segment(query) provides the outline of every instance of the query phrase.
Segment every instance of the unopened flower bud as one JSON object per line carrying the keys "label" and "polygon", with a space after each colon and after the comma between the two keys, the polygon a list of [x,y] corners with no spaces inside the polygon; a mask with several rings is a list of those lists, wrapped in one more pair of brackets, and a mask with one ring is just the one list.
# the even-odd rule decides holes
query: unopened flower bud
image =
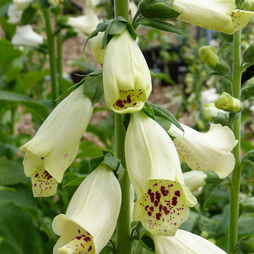
{"label": "unopened flower bud", "polygon": [[91,39],[90,42],[91,51],[97,63],[102,64],[104,59],[105,49],[102,48],[103,37],[105,32],[99,32],[96,36]]}
{"label": "unopened flower bud", "polygon": [[220,57],[216,54],[215,48],[211,46],[204,46],[200,48],[198,52],[203,62],[207,65],[214,70],[218,71],[221,74],[227,74],[229,71],[229,67],[227,63]]}
{"label": "unopened flower bud", "polygon": [[215,106],[219,109],[221,109],[227,111],[235,112],[235,113],[240,111],[242,107],[242,105],[241,101],[233,97],[229,94],[225,92],[223,92],[220,96],[215,102]]}
{"label": "unopened flower bud", "polygon": [[228,123],[229,117],[229,113],[223,110],[216,108],[214,103],[208,103],[204,106],[203,111],[203,113],[205,117],[209,122],[218,123],[223,124],[221,125],[226,125]]}
{"label": "unopened flower bud", "polygon": [[243,60],[248,63],[253,62],[254,62],[254,43],[252,43],[247,49],[244,53],[243,56]]}

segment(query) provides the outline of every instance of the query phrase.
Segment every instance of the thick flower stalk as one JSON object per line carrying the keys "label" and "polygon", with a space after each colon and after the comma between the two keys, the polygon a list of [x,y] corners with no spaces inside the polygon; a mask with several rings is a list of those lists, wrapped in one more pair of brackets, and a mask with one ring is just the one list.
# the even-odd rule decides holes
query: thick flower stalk
{"label": "thick flower stalk", "polygon": [[104,57],[103,68],[103,82],[105,98],[108,107],[118,113],[133,113],[140,110],[151,93],[151,79],[150,72],[145,59],[139,47],[127,30],[125,30],[122,34],[114,36],[107,45]]}
{"label": "thick flower stalk", "polygon": [[156,122],[147,116],[144,112],[140,111],[132,115],[130,121],[127,131],[125,143],[126,155],[126,160],[129,176],[137,195],[137,200],[134,206],[133,217],[134,220],[140,220],[145,228],[152,234],[161,235],[174,235],[177,229],[183,222],[187,220],[189,212],[189,207],[196,205],[196,199],[191,193],[187,186],[185,186],[177,152],[173,143],[164,129]]}
{"label": "thick flower stalk", "polygon": [[171,8],[175,10],[180,13],[177,19],[208,29],[230,34],[241,29],[248,24],[253,17],[254,13],[249,11],[235,9],[235,0],[194,0],[190,1],[186,0],[175,0]]}
{"label": "thick flower stalk", "polygon": [[231,152],[236,145],[238,141],[236,141],[233,132],[229,128],[225,126],[223,127],[219,124],[211,124],[210,129],[207,133],[201,133],[183,124],[180,124],[184,130],[184,133],[174,125],[172,124],[168,132],[172,136],[176,138],[173,141],[175,145],[180,158],[187,163],[187,164],[191,169],[201,171],[213,171],[217,173],[220,178],[225,178],[233,171],[235,163],[235,158]]}
{"label": "thick flower stalk", "polygon": [[153,238],[155,246],[155,253],[158,254],[164,254],[168,253],[177,254],[225,254],[227,253],[225,252],[217,246],[211,242],[200,236],[199,236],[187,231],[178,229],[175,235],[175,236],[168,237],[162,236],[153,236]]}
{"label": "thick flower stalk", "polygon": [[39,35],[38,33],[34,32],[31,26],[30,25],[26,25],[17,29],[17,31],[12,38],[11,43],[15,45],[22,45],[36,47],[43,43],[43,36]]}
{"label": "thick flower stalk", "polygon": [[33,193],[35,197],[45,197],[53,195],[56,193],[57,184],[61,182],[65,171],[68,168],[75,158],[78,150],[80,140],[85,131],[90,120],[93,108],[91,101],[89,98],[83,95],[83,86],[80,86],[60,103],[53,111],[44,122],[39,129],[33,139],[28,142],[19,149],[26,152],[25,158],[23,162],[25,174],[30,178],[31,176]]}
{"label": "thick flower stalk", "polygon": [[121,191],[119,183],[111,169],[106,164],[100,164],[81,184],[74,194],[70,202],[65,215],[61,214],[54,218],[52,226],[55,233],[61,236],[54,247],[53,254],[63,253],[61,254],[81,253],[98,254],[109,241],[114,231],[120,209],[121,201]]}

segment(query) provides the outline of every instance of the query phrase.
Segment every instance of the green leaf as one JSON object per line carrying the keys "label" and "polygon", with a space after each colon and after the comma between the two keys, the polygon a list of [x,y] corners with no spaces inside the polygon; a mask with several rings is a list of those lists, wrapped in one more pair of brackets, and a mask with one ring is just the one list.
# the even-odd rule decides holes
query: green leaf
{"label": "green leaf", "polygon": [[250,166],[254,166],[254,150],[250,150],[252,151],[247,152],[247,155],[246,153],[242,160],[242,165],[249,164]]}
{"label": "green leaf", "polygon": [[180,130],[184,131],[182,127],[179,123],[175,117],[172,113],[165,109],[155,105],[151,103],[146,102],[148,103],[146,104],[149,104],[153,110],[156,117],[159,117],[164,119],[171,123],[172,123],[177,126]]}
{"label": "green leaf", "polygon": [[30,22],[31,22],[31,21],[34,17],[37,11],[37,9],[35,9],[31,6],[30,6],[26,8],[23,12],[21,19],[21,23],[24,25]]}
{"label": "green leaf", "polygon": [[17,156],[17,154],[19,150],[18,148],[10,144],[6,143],[0,142],[0,158],[1,156],[5,156],[9,159],[12,159],[16,154]]}
{"label": "green leaf", "polygon": [[11,5],[11,1],[7,0],[1,0],[0,5],[0,18],[6,15],[9,7]]}
{"label": "green leaf", "polygon": [[25,95],[17,93],[6,91],[1,90],[0,93],[0,101],[7,101],[15,103],[19,103],[27,107],[33,112],[39,116],[42,121],[47,117],[49,112],[48,111],[47,107],[37,102],[36,102],[29,97]]}
{"label": "green leaf", "polygon": [[39,0],[39,5],[41,9],[45,9],[50,7],[50,5],[48,1],[49,0]]}
{"label": "green leaf", "polygon": [[97,71],[88,75],[85,80],[84,85],[84,89],[83,93],[91,99],[93,106],[100,101],[103,95],[103,82],[102,73],[101,71]]}
{"label": "green leaf", "polygon": [[251,78],[245,82],[242,88],[241,93],[241,100],[243,101],[249,98],[254,96],[254,77]]}
{"label": "green leaf", "polygon": [[0,253],[9,254],[22,254],[26,253],[33,254],[42,254],[43,250],[42,241],[38,231],[35,229],[33,221],[22,209],[13,205],[9,204],[4,206],[0,206],[0,235],[2,239],[0,246]]}
{"label": "green leaf", "polygon": [[79,177],[69,182],[62,187],[73,186],[78,186],[83,182],[86,177],[84,175],[83,177]]}
{"label": "green leaf", "polygon": [[85,140],[86,141],[81,141],[79,146],[78,155],[77,153],[77,158],[81,158],[92,157],[99,156],[101,153],[101,148],[95,145],[93,141],[89,141]]}
{"label": "green leaf", "polygon": [[150,104],[146,103],[145,103],[142,109],[146,115],[147,115],[154,120],[155,120],[155,115],[153,110]]}
{"label": "green leaf", "polygon": [[233,41],[233,34],[229,34],[221,33],[222,38],[227,42],[230,43],[234,42]]}
{"label": "green leaf", "polygon": [[253,234],[254,232],[254,213],[248,214],[243,213],[239,218],[238,223],[238,234],[241,235],[247,235],[251,233]]}
{"label": "green leaf", "polygon": [[3,157],[1,157],[0,160],[0,185],[14,185],[20,183],[29,183],[30,181],[30,179],[29,178],[25,176],[22,164],[20,161],[8,160],[7,158]]}
{"label": "green leaf", "polygon": [[146,18],[143,17],[139,18],[138,18],[136,22],[137,24],[151,27],[168,32],[174,33],[185,36],[186,37],[192,40],[193,40],[189,35],[177,27],[169,23],[165,22],[164,22],[150,18]]}
{"label": "green leaf", "polygon": [[116,20],[112,22],[110,26],[108,34],[109,33],[111,35],[120,34],[124,33],[123,32],[126,28],[126,23],[124,22],[122,22],[116,19]]}

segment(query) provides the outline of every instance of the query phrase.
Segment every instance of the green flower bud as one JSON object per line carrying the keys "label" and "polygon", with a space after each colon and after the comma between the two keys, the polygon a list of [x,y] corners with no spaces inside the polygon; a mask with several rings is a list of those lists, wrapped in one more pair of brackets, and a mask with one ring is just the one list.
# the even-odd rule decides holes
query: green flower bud
{"label": "green flower bud", "polygon": [[243,60],[248,63],[253,62],[254,62],[254,43],[252,43],[246,50],[243,55]]}
{"label": "green flower bud", "polygon": [[235,112],[235,113],[240,111],[242,107],[242,105],[241,101],[233,97],[229,94],[225,92],[223,92],[220,96],[215,102],[215,106],[219,109],[221,109],[227,111]]}
{"label": "green flower bud", "polygon": [[214,47],[210,46],[204,46],[200,48],[198,52],[203,62],[207,65],[214,70],[218,71],[221,74],[227,74],[229,71],[230,70],[228,65],[222,58],[217,55]]}
{"label": "green flower bud", "polygon": [[223,125],[227,125],[227,124],[229,120],[229,112],[227,112],[223,110],[216,108],[214,103],[208,103],[204,106],[203,111],[203,113],[205,117],[209,122],[218,123],[222,124]]}
{"label": "green flower bud", "polygon": [[105,49],[102,48],[103,37],[105,32],[99,32],[97,36],[93,37],[90,41],[90,43],[91,51],[97,63],[102,64],[104,59]]}
{"label": "green flower bud", "polygon": [[254,251],[254,237],[252,237],[254,236],[250,237],[246,239],[240,241],[240,246],[245,250],[248,252],[249,252],[253,253]]}

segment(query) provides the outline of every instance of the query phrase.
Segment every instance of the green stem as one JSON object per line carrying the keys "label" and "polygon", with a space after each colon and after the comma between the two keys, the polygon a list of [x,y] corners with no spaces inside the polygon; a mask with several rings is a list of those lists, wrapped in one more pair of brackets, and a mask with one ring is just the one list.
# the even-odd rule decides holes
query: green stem
{"label": "green stem", "polygon": [[61,83],[61,79],[63,75],[62,57],[62,40],[61,33],[60,31],[57,35],[57,66],[58,76],[59,90],[59,94],[61,94],[65,91],[60,90],[62,89]]}
{"label": "green stem", "polygon": [[[120,213],[118,219],[116,231],[117,233],[117,245],[116,254],[131,254],[132,245],[132,241],[130,239],[131,230],[130,219],[130,183],[127,170],[126,170],[120,182],[122,193],[122,201]],[[116,155],[121,161],[124,168],[126,169],[125,156],[124,144],[125,138],[125,130],[122,121],[122,116],[116,113],[115,114],[115,135],[116,151]],[[127,20],[128,20],[129,16],[129,11],[128,0],[115,0],[115,17],[121,16]]]}
{"label": "green stem", "polygon": [[[118,219],[116,231],[117,233],[117,243],[116,254],[131,254],[132,242],[130,239],[131,230],[130,223],[130,183],[127,170],[126,170],[120,182],[121,189],[122,193],[122,201],[120,213]],[[122,164],[124,168],[126,168],[125,157],[124,142],[126,133],[122,121],[122,115],[115,113],[115,134],[116,152],[116,156],[120,159]]]}
{"label": "green stem", "polygon": [[52,100],[53,106],[56,106],[57,103],[56,100],[58,97],[58,89],[57,74],[56,61],[55,57],[54,40],[54,36],[52,32],[51,21],[51,15],[50,8],[48,8],[43,10],[46,26],[47,40],[48,44],[48,48],[50,63],[51,84],[52,92]]}
{"label": "green stem", "polygon": [[[241,113],[239,117],[233,124],[233,130],[235,137],[238,142],[237,146],[234,148],[233,152],[235,159],[235,167],[232,176],[232,182],[230,186],[230,221],[229,225],[228,248],[228,253],[231,254],[234,252],[235,247],[237,243],[238,227],[239,205],[240,180],[241,176]],[[241,66],[241,31],[234,32],[233,47],[233,80],[232,87],[233,97],[240,99],[241,93],[241,77],[242,73]]]}

